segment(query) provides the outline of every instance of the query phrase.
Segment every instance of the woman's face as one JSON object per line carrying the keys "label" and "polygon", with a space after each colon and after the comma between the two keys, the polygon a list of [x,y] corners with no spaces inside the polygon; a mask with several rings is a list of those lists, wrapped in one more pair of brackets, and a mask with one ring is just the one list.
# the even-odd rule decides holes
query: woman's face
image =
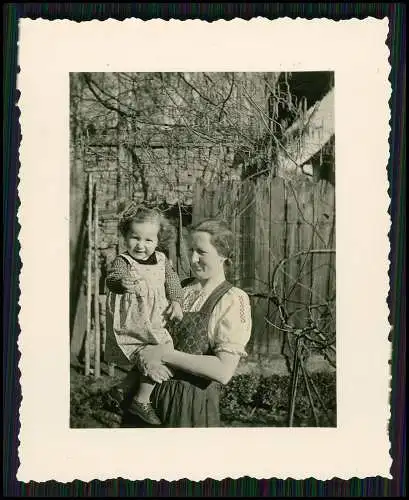
{"label": "woman's face", "polygon": [[201,280],[206,280],[224,274],[224,265],[225,257],[221,256],[211,242],[211,236],[209,233],[197,231],[191,234],[190,239],[190,262],[192,271],[195,277]]}

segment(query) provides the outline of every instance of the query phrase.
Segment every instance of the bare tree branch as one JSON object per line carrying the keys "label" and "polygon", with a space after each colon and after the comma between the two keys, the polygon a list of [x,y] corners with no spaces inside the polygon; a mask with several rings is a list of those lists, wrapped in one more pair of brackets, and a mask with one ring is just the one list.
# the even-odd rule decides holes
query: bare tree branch
{"label": "bare tree branch", "polygon": [[196,93],[200,96],[199,97],[210,104],[215,107],[217,107],[219,106],[218,102],[217,104],[213,102],[213,101],[202,94],[196,87],[186,80],[183,74],[182,73],[178,73],[179,78]]}

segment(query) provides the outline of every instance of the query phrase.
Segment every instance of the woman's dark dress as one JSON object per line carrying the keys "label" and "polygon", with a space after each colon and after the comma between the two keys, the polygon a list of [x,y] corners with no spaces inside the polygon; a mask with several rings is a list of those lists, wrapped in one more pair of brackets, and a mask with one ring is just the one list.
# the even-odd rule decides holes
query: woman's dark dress
{"label": "woman's dark dress", "polygon": [[[152,395],[152,402],[157,414],[166,427],[220,427],[220,414],[219,405],[221,388],[219,383],[181,371],[177,371],[171,380],[156,385]],[[233,285],[225,281],[214,290],[198,312],[187,312],[179,325],[174,339],[175,349],[192,354],[212,354],[208,338],[208,325],[213,310],[219,300]]]}

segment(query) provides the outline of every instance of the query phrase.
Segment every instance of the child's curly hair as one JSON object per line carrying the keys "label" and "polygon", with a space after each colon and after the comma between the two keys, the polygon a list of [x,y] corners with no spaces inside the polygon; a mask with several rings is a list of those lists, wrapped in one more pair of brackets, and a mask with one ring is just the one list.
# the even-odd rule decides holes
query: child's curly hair
{"label": "child's curly hair", "polygon": [[132,223],[140,223],[151,222],[158,225],[159,229],[158,234],[158,248],[161,250],[168,250],[169,246],[175,239],[175,229],[172,225],[158,209],[149,207],[131,202],[123,212],[122,212],[119,223],[119,230],[123,237],[126,237]]}

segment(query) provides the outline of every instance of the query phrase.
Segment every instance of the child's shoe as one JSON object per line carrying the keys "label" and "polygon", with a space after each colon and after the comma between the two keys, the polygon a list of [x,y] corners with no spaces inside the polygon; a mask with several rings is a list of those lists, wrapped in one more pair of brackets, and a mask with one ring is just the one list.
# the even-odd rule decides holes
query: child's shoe
{"label": "child's shoe", "polygon": [[156,414],[152,406],[149,402],[141,402],[133,399],[130,406],[128,412],[135,415],[151,425],[161,425],[162,423]]}

